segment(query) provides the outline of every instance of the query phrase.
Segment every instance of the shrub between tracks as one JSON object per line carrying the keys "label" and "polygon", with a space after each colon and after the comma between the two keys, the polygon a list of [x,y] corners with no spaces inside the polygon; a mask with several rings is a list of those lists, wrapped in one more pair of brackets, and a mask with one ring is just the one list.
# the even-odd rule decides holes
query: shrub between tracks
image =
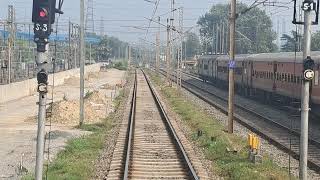
{"label": "shrub between tracks", "polygon": [[[264,157],[262,164],[255,165],[248,160],[248,147],[245,139],[225,132],[222,124],[220,123],[206,112],[185,97],[174,88],[164,86],[164,81],[153,72],[147,71],[152,81],[161,89],[161,93],[168,102],[173,111],[179,115],[184,123],[188,126],[192,133],[190,138],[202,149],[206,158],[212,162],[213,173],[227,179],[277,179],[281,180],[285,179],[289,179],[288,170],[278,166],[268,157]],[[203,131],[200,136],[199,135],[199,130]],[[292,176],[291,179],[295,179]]]}

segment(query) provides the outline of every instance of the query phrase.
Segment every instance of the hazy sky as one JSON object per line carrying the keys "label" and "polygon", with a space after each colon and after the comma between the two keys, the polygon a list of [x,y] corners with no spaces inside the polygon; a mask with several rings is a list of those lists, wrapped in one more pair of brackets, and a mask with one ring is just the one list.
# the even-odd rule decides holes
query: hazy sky
{"label": "hazy sky", "polygon": [[[148,26],[148,22],[145,17],[150,18],[154,8],[154,4],[141,0],[94,0],[94,7],[95,31],[99,34],[101,25],[101,19],[103,19],[104,31],[107,35],[112,35],[131,42],[138,41],[139,38],[143,38],[146,36],[146,32],[129,26],[134,26],[143,27]],[[190,27],[195,25],[199,16],[205,14],[214,3],[225,3],[230,1],[224,0],[176,0],[176,7],[184,6],[184,19],[185,17],[184,25],[187,29]],[[17,17],[17,21],[22,22],[30,22],[31,20],[32,0],[0,0],[0,19],[5,19],[7,15],[7,6],[11,3],[16,9]],[[259,6],[260,8],[268,10],[266,11],[271,15],[274,22],[274,30],[278,29],[281,31],[289,31],[291,27],[291,14],[292,9],[278,7],[274,11],[274,7],[266,6]],[[67,30],[68,26],[67,26],[69,18],[74,22],[79,22],[79,0],[65,0],[63,11],[66,13],[60,17],[59,26],[59,30],[62,32]],[[170,0],[161,0],[156,14],[159,15],[169,12],[170,4]],[[150,32],[147,38],[151,41],[154,41],[154,35],[155,29],[150,28]],[[162,17],[162,23],[166,24],[166,19],[167,15]],[[291,2],[289,0],[278,0],[278,2],[283,3]],[[250,4],[253,0],[244,0],[240,1]],[[151,24],[151,27],[158,26],[155,24]],[[279,23],[279,28],[276,27]],[[275,14],[273,13],[283,11]],[[272,0],[274,3],[276,0]],[[289,6],[293,6],[290,3]],[[162,29],[164,32],[165,28]]]}

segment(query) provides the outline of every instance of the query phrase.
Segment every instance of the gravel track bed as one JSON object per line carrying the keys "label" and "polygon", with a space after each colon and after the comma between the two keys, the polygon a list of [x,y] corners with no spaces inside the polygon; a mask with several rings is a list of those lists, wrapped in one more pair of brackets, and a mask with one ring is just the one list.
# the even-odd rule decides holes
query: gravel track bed
{"label": "gravel track bed", "polygon": [[130,104],[130,97],[132,93],[130,93],[133,89],[133,82],[131,77],[129,78],[131,78],[125,86],[124,91],[124,101],[121,102],[119,107],[114,116],[113,128],[111,130],[108,134],[105,141],[105,147],[98,158],[95,163],[95,172],[96,170],[95,177],[92,179],[107,179],[108,174],[110,170],[110,166],[112,161],[112,159],[117,142],[121,125],[123,121],[127,121],[128,118],[124,114],[129,114],[127,106]]}
{"label": "gravel track bed", "polygon": [[[204,178],[201,179],[208,179],[206,178],[218,180],[223,178],[217,176],[211,171],[212,167],[212,163],[210,160],[206,159],[202,149],[198,146],[195,141],[192,140],[192,132],[190,128],[185,124],[179,115],[175,113],[169,105],[168,106],[169,103],[165,97],[160,93],[161,91],[160,87],[153,85],[154,89],[160,100],[164,108],[164,109],[170,118],[170,120],[178,135],[180,140],[184,142],[184,146],[189,158],[193,161],[197,161],[199,163],[193,165],[198,174],[201,173]],[[188,148],[185,147],[187,144]]]}
{"label": "gravel track bed", "polygon": [[172,136],[166,126],[165,119],[162,115],[161,111],[158,107],[147,82],[142,72],[138,71],[137,74],[137,85],[136,106],[132,140],[132,144],[130,152],[130,159],[128,173],[128,179],[189,179],[188,168],[184,161],[179,149],[175,143]]}
{"label": "gravel track bed", "polygon": [[[283,125],[287,127],[292,127],[292,129],[296,131],[300,131],[300,117],[291,115],[291,112],[286,111],[274,108],[269,105],[262,104],[256,101],[237,95],[235,95],[235,103],[240,105],[246,108],[251,109],[257,112],[265,117],[267,117],[273,120],[278,123]],[[189,76],[188,78],[184,78],[191,82],[190,83],[199,85],[199,87],[204,88],[215,93],[216,94],[226,99],[228,98],[228,92],[215,87],[211,84],[204,83],[194,79],[189,79]],[[311,137],[315,140],[320,141],[320,129],[319,124],[314,122],[315,121],[310,121],[309,126],[309,136]]]}

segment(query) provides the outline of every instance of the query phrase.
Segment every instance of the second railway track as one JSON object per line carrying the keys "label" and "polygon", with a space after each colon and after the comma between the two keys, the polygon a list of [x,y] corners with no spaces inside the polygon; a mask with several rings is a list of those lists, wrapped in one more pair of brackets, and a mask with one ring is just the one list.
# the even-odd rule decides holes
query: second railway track
{"label": "second railway track", "polygon": [[[240,104],[235,104],[235,118],[238,122],[266,139],[274,144],[278,147],[291,154],[294,158],[299,159],[299,153],[300,133],[291,129],[280,123],[276,122],[270,118],[263,115],[255,111],[254,109],[248,108]],[[227,98],[220,95],[216,95],[214,91],[210,91],[206,88],[206,84],[202,82],[196,76],[189,74],[185,75],[191,78],[199,80],[192,82],[182,79],[183,84],[182,85],[185,89],[206,102],[211,105],[219,109],[223,112],[227,114],[228,110]],[[308,166],[316,171],[320,171],[320,141],[309,138]],[[165,76],[164,70],[162,73]]]}

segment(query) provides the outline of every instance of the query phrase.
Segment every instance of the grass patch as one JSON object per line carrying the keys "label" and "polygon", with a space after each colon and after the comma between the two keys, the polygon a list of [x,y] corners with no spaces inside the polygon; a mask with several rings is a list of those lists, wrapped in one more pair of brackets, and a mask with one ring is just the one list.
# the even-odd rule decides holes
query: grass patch
{"label": "grass patch", "polygon": [[[89,124],[83,125],[80,129],[92,132],[92,134],[69,140],[64,150],[58,153],[57,158],[50,164],[48,174],[48,180],[54,180],[58,179],[61,180],[82,180],[93,179],[95,171],[94,166],[94,161],[98,158],[99,154],[103,149],[106,136],[113,127],[114,117],[115,119],[115,113],[111,113],[103,122],[95,124]],[[116,108],[118,108],[123,100],[125,96],[123,91],[120,91],[120,95],[114,101]],[[33,175],[29,174],[21,179],[28,180],[34,179]]]}
{"label": "grass patch", "polygon": [[116,69],[121,70],[127,70],[128,66],[128,62],[125,60],[121,60],[116,62],[115,62],[113,67]]}
{"label": "grass patch", "polygon": [[[246,143],[246,139],[233,135],[224,132],[224,126],[202,109],[197,106],[192,102],[186,99],[178,93],[178,91],[174,88],[164,86],[164,82],[161,78],[151,71],[147,71],[152,81],[161,88],[161,92],[168,101],[170,105],[176,113],[180,115],[182,119],[192,131],[192,138],[204,151],[206,158],[212,161],[213,172],[218,175],[226,179],[278,179],[280,180],[289,179],[288,170],[278,166],[268,157],[264,156],[262,164],[255,165],[248,160],[248,147]],[[229,152],[226,149],[237,150],[237,153]],[[204,133],[200,136],[198,136],[198,130],[200,130]],[[292,176],[291,179],[295,179]]]}

